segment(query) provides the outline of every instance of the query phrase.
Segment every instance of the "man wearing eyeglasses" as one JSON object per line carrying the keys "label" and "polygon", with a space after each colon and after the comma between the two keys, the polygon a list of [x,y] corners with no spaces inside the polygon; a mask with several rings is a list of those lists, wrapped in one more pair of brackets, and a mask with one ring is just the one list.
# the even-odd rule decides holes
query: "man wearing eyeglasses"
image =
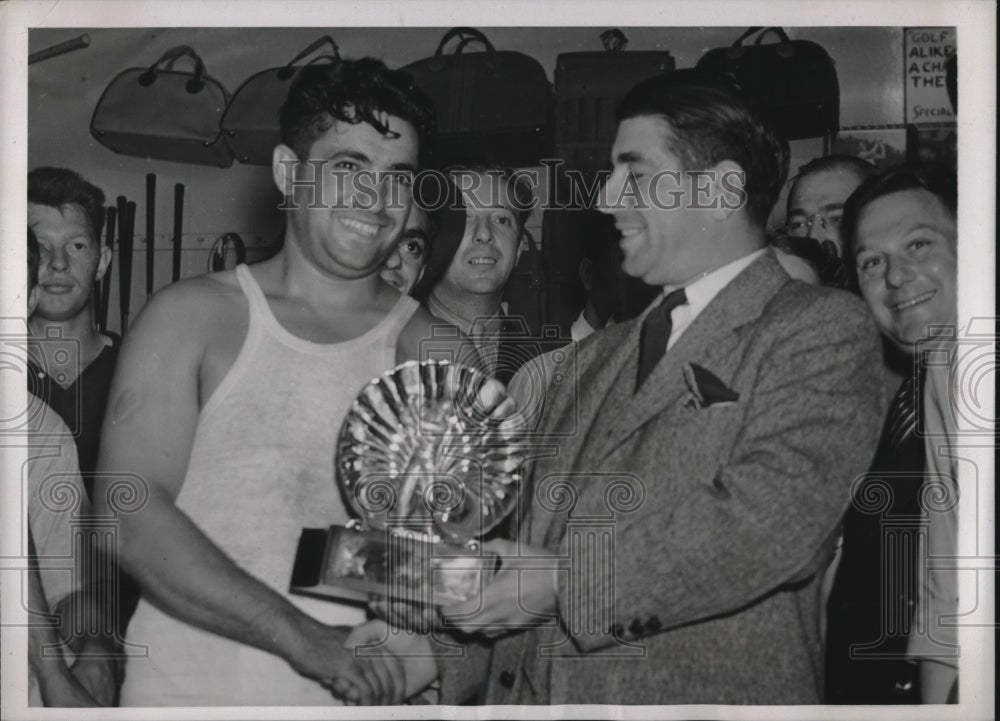
{"label": "man wearing eyeglasses", "polygon": [[[824,285],[846,287],[848,276],[842,262],[842,246],[840,227],[844,204],[853,191],[875,171],[874,166],[858,157],[847,155],[832,155],[815,159],[804,165],[792,181],[788,198],[786,231],[792,251],[809,258],[816,258],[820,266],[817,270]],[[820,247],[807,248],[812,240]]]}
{"label": "man wearing eyeglasses", "polygon": [[867,178],[872,175],[875,169],[871,164],[857,157],[848,155],[831,155],[812,160],[800,169],[799,173],[792,181],[787,204],[787,232],[794,237],[815,239],[825,249],[835,250],[837,256],[842,256],[842,243],[840,235],[840,225],[844,204],[853,191]]}

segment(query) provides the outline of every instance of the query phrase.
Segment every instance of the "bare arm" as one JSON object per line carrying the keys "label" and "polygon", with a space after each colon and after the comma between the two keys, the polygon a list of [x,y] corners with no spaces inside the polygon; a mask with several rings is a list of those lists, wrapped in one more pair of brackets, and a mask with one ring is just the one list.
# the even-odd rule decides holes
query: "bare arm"
{"label": "bare arm", "polygon": [[[283,657],[300,675],[326,681],[346,671],[351,659],[341,646],[345,633],[312,620],[281,596],[239,568],[174,505],[186,471],[199,412],[199,371],[213,331],[213,313],[232,311],[222,287],[205,287],[216,281],[201,279],[162,291],[146,306],[127,338],[120,355],[103,430],[94,503],[99,513],[116,512],[120,521],[120,565],[138,581],[146,598],[168,613],[195,626]],[[137,483],[145,500],[134,510],[115,509],[116,483]]]}

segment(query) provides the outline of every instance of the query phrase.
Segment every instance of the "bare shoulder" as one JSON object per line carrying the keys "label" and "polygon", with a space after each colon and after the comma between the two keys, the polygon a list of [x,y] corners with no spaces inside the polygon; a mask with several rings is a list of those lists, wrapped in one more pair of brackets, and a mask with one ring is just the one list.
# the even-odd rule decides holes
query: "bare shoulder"
{"label": "bare shoulder", "polygon": [[246,314],[246,302],[234,273],[228,271],[200,276],[174,283],[156,292],[143,308],[129,332],[127,340],[140,339],[146,342],[163,342],[179,348],[210,338],[212,334],[226,331],[227,325],[233,324],[234,319]]}

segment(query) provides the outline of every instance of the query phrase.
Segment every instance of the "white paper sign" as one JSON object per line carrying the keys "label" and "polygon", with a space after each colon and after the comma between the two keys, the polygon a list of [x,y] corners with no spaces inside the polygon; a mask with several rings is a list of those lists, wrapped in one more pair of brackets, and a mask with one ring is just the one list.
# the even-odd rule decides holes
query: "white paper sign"
{"label": "white paper sign", "polygon": [[906,28],[904,35],[904,58],[906,98],[905,123],[929,123],[954,122],[955,114],[948,96],[945,79],[946,75],[945,65],[948,59],[956,50],[956,35],[954,27]]}

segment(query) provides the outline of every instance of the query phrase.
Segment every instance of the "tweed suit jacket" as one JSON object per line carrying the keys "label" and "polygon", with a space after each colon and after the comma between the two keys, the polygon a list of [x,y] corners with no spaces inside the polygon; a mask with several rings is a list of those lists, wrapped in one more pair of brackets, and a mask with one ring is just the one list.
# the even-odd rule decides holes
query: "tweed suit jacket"
{"label": "tweed suit jacket", "polygon": [[[770,251],[754,262],[718,293],[659,362],[638,394],[634,394],[640,321],[613,326],[574,346],[577,382],[551,388],[540,426],[547,441],[558,447],[557,453],[536,463],[530,477],[530,510],[522,522],[520,538],[560,555],[566,568],[558,573],[559,618],[472,650],[463,664],[441,663],[443,702],[455,701],[469,688],[470,675],[484,674],[480,700],[489,703],[556,704],[819,703],[822,686],[816,589],[854,480],[872,461],[884,407],[878,334],[862,301],[847,293],[790,280]],[[706,370],[739,396],[735,401],[712,403],[695,399],[691,364]]]}

